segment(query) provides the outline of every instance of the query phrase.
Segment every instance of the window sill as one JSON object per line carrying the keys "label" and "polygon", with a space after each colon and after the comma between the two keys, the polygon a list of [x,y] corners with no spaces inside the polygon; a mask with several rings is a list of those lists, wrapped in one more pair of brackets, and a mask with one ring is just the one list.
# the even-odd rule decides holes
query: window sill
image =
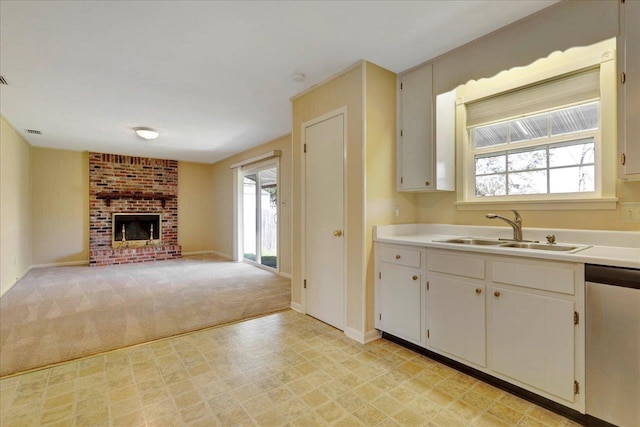
{"label": "window sill", "polygon": [[456,210],[471,210],[504,209],[533,210],[616,210],[618,198],[613,197],[611,198],[575,199],[551,200],[523,200],[461,201],[455,202]]}

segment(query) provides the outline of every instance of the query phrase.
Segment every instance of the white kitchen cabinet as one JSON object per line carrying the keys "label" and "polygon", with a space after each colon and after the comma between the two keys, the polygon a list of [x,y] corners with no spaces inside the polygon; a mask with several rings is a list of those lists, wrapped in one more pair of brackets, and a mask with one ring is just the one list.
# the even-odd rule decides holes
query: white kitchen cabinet
{"label": "white kitchen cabinet", "polygon": [[398,76],[398,121],[397,166],[397,191],[454,191],[455,159],[455,91],[435,97],[432,88],[433,73],[432,65],[429,64]]}
{"label": "white kitchen cabinet", "polygon": [[485,285],[480,285],[463,280],[454,276],[446,276],[439,274],[429,276],[427,296],[427,348],[439,350],[445,354],[452,355],[480,366],[485,366],[486,357],[485,346]]}
{"label": "white kitchen cabinet", "polygon": [[376,284],[376,328],[380,330],[418,345],[424,346],[424,328],[425,286],[423,264],[425,249],[390,245],[376,244],[376,269],[377,273]]}
{"label": "white kitchen cabinet", "polygon": [[427,249],[426,329],[427,333],[426,347],[430,350],[576,410],[584,413],[584,296],[584,268],[583,264],[437,249]]}
{"label": "white kitchen cabinet", "polygon": [[494,372],[502,374],[557,397],[566,402],[575,402],[575,381],[584,383],[583,378],[577,379],[576,363],[580,366],[585,358],[576,361],[577,345],[581,340],[580,334],[578,305],[583,304],[584,282],[578,279],[580,267],[575,264],[544,261],[495,259],[491,263],[491,284],[489,288],[488,303],[489,318],[488,327],[491,331],[491,350],[490,367]]}
{"label": "white kitchen cabinet", "polygon": [[512,290],[501,287],[490,287],[491,304],[490,327],[492,332],[490,346],[492,350],[491,367],[495,371],[550,393],[568,401],[574,401],[574,383],[575,379],[574,362],[575,358],[574,347],[574,303],[563,299]]}
{"label": "white kitchen cabinet", "polygon": [[619,74],[618,85],[618,128],[619,178],[634,180],[640,180],[640,119],[640,72],[640,1],[627,1],[620,2],[620,34],[617,40],[617,53]]}

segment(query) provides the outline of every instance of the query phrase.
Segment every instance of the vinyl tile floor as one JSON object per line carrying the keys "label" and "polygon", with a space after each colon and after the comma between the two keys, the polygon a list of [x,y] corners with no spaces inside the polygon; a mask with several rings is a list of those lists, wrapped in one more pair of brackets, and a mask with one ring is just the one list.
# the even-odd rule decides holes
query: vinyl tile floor
{"label": "vinyl tile floor", "polygon": [[4,427],[27,426],[284,426],[519,426],[578,426],[569,420],[388,341],[381,339],[363,346],[349,339],[341,332],[313,318],[288,310],[267,316],[132,347],[0,379],[0,424]]}

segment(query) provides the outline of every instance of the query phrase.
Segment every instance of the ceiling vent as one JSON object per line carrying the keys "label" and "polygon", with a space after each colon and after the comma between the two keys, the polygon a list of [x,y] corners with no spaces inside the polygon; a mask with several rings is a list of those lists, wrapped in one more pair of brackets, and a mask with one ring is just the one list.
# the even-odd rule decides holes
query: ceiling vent
{"label": "ceiling vent", "polygon": [[30,129],[26,129],[26,132],[30,134],[41,135],[42,135],[42,132],[38,130]]}
{"label": "ceiling vent", "polygon": [[0,75],[0,84],[3,85],[8,85],[8,83],[4,76]]}

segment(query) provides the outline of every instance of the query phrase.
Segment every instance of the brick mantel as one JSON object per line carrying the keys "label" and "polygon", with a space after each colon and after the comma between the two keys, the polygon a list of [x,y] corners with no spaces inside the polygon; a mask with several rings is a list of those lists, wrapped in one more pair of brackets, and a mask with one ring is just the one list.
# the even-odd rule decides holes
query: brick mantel
{"label": "brick mantel", "polygon": [[[139,262],[169,259],[181,256],[181,250],[177,240],[177,186],[178,180],[177,161],[97,153],[89,153],[90,183],[90,266]],[[162,213],[162,243],[141,247],[112,247],[112,217],[114,213]]]}

